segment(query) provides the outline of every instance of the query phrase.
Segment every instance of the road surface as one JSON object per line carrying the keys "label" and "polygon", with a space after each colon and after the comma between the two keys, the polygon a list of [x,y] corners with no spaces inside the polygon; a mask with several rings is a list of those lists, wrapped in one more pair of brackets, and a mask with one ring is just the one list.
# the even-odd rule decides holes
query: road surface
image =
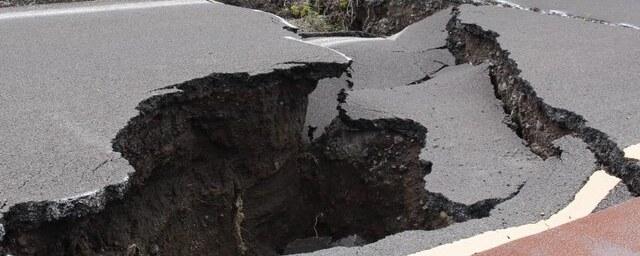
{"label": "road surface", "polygon": [[[602,209],[627,200],[632,196],[624,185],[602,171],[594,154],[580,137],[570,133],[552,142],[563,154],[544,159],[531,152],[525,141],[508,126],[502,104],[495,96],[488,63],[455,65],[454,56],[447,50],[447,24],[452,18],[451,9],[444,10],[388,38],[315,38],[302,41],[286,27],[291,26],[275,15],[199,0],[181,1],[109,1],[0,9],[0,89],[0,145],[0,175],[7,178],[0,180],[0,216],[12,206],[29,201],[63,201],[96,194],[106,186],[123,183],[134,170],[111,146],[112,139],[138,112],[135,108],[139,102],[152,96],[172,92],[159,89],[218,72],[242,72],[257,74],[308,62],[341,63],[353,60],[351,73],[340,78],[323,80],[310,96],[306,124],[305,136],[312,140],[322,136],[324,129],[338,114],[338,105],[352,118],[372,119],[396,117],[414,120],[428,129],[427,142],[419,157],[433,163],[432,172],[425,177],[425,189],[464,204],[471,204],[480,200],[513,197],[491,209],[489,217],[453,224],[442,229],[405,231],[361,247],[338,247],[315,252],[308,255],[432,255],[443,248],[474,248],[464,242],[484,239],[487,233],[502,236],[491,241],[508,242],[513,234],[533,234],[591,212],[599,205]],[[456,20],[498,33],[500,47],[508,51],[520,70],[520,75],[548,105],[575,113],[586,119],[586,125],[604,133],[621,149],[628,149],[627,158],[638,158],[636,149],[640,139],[640,91],[638,87],[640,80],[640,32],[623,24],[640,24],[635,13],[637,3],[620,1],[610,4],[598,1],[586,2],[512,1],[524,7],[566,11],[577,16],[606,20],[606,24],[512,8],[462,6]],[[348,95],[341,105],[338,95],[342,90]]]}
{"label": "road surface", "polygon": [[514,0],[510,1],[497,1],[516,4],[521,7],[526,8],[536,8],[544,12],[562,16],[567,15],[575,16],[579,18],[590,19],[602,21],[613,25],[627,27],[636,29],[640,29],[640,18],[637,14],[640,10],[640,5],[637,1],[631,0],[573,0],[565,1],[543,0]]}
{"label": "road surface", "polygon": [[[560,158],[542,159],[531,153],[522,140],[502,122],[505,117],[501,105],[495,97],[486,67],[463,65],[454,67],[446,67],[424,82],[410,85],[400,82],[380,87],[375,83],[357,83],[346,91],[348,95],[343,107],[352,118],[372,119],[395,117],[413,119],[428,128],[427,145],[423,150],[422,158],[433,162],[433,171],[425,177],[427,190],[441,193],[454,201],[470,204],[482,199],[500,197],[516,190],[518,184],[523,184],[521,191],[512,199],[497,206],[487,218],[471,220],[434,231],[408,231],[393,235],[371,244],[353,248],[334,248],[316,252],[309,255],[440,255],[446,252],[455,255],[468,255],[484,247],[466,243],[465,238],[476,242],[486,238],[485,232],[499,234],[501,239],[490,239],[496,246],[516,238],[516,234],[533,234],[591,213],[600,203],[600,209],[628,200],[632,196],[622,183],[616,186],[619,180],[597,170],[596,159],[581,140],[569,134],[554,142],[563,152]],[[585,118],[587,125],[605,133],[622,149],[640,143],[638,104],[639,59],[637,46],[640,36],[638,30],[555,15],[548,15],[512,8],[465,6],[460,8],[461,13],[458,18],[461,22],[475,24],[499,34],[498,41],[503,49],[508,50],[522,72],[521,77],[527,80],[546,104],[574,112]],[[362,61],[368,52],[361,44],[389,44],[390,39],[323,38],[313,40],[319,44],[334,48],[350,50],[355,62],[368,67],[361,70],[384,70],[368,76],[381,76],[376,81],[396,80],[401,81],[408,75],[397,72],[390,74],[384,61]],[[444,23],[431,22],[430,26],[444,28]],[[392,54],[388,51],[377,55],[382,59]],[[406,31],[398,35],[407,37],[411,32]],[[357,77],[358,70],[354,69],[353,78]]]}
{"label": "road surface", "polygon": [[94,194],[106,186],[124,182],[134,170],[120,155],[112,150],[111,141],[119,130],[138,112],[135,108],[139,102],[151,96],[170,92],[158,89],[218,72],[244,72],[256,74],[290,66],[287,62],[346,62],[345,57],[332,50],[294,40],[295,34],[285,29],[282,20],[270,14],[204,1],[190,1],[102,2],[67,4],[2,9],[0,13],[0,72],[3,76],[0,80],[0,135],[0,176],[6,177],[0,180],[0,215],[14,205],[25,201],[61,201]]}

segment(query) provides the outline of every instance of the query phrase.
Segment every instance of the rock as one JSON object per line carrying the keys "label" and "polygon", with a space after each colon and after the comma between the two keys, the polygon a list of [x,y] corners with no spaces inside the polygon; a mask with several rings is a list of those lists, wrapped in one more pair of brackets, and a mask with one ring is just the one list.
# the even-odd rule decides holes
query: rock
{"label": "rock", "polygon": [[332,247],[331,242],[332,241],[331,237],[311,237],[309,238],[297,239],[289,243],[284,250],[284,254],[292,254],[312,252],[315,251]]}
{"label": "rock", "polygon": [[352,247],[361,246],[366,244],[367,242],[363,238],[356,234],[342,238],[332,243],[332,247],[333,246]]}

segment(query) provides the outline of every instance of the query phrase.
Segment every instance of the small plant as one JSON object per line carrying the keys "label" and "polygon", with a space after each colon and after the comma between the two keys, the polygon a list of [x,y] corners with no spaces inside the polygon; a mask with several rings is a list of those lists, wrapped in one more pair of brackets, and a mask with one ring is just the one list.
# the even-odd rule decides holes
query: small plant
{"label": "small plant", "polygon": [[317,13],[313,8],[309,2],[305,2],[303,3],[295,3],[290,6],[290,11],[292,16],[297,18],[301,18],[305,17],[309,15],[317,14]]}
{"label": "small plant", "polygon": [[[342,22],[338,22],[332,18],[322,14],[327,12],[327,3],[322,0],[294,0],[292,1],[287,1],[285,8],[287,15],[295,19],[291,21],[305,31],[327,32],[332,31],[340,31],[346,29]],[[340,10],[337,12],[345,12],[350,9],[354,0],[331,0],[333,8],[345,8],[345,10]]]}
{"label": "small plant", "polygon": [[304,27],[311,31],[333,31],[338,30],[335,26],[330,23],[329,22],[325,16],[321,15],[318,14],[318,13],[314,11],[303,18],[302,18],[304,25],[305,23]]}
{"label": "small plant", "polygon": [[342,11],[346,11],[348,8],[350,4],[350,0],[339,0],[338,5],[339,3],[339,9]]}

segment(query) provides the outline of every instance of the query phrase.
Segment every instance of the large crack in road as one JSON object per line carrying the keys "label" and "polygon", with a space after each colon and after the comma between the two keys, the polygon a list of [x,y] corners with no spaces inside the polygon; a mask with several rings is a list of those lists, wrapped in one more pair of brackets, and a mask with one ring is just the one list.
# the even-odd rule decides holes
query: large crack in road
{"label": "large crack in road", "polygon": [[[533,151],[543,156],[558,155],[562,152],[552,146],[552,141],[568,134],[572,134],[582,139],[596,156],[599,162],[612,174],[622,179],[632,192],[636,193],[640,192],[639,171],[634,161],[625,158],[624,153],[611,136],[591,126],[584,117],[570,110],[560,108],[549,105],[541,98],[537,96],[536,89],[526,80],[520,76],[521,72],[516,61],[510,58],[508,50],[502,49],[497,40],[498,33],[488,30],[476,24],[469,24],[454,17],[447,28],[451,33],[448,40],[450,50],[456,57],[457,63],[480,63],[484,61],[492,61],[491,75],[496,95],[503,103],[507,112],[514,124],[513,128],[529,143]],[[479,7],[489,10],[500,10],[493,7]]]}
{"label": "large crack in road", "polygon": [[[311,39],[337,50],[302,44],[283,31],[274,31],[280,38],[264,37],[267,42],[290,45],[285,51],[300,51],[294,60],[268,53],[259,66],[238,60],[225,68],[232,72],[215,73],[159,89],[136,105],[137,115],[117,131],[108,159],[92,164],[81,180],[126,164],[136,170],[121,182],[105,182],[110,185],[62,199],[41,200],[37,197],[1,203],[0,253],[32,255],[271,255],[311,252],[315,255],[404,255],[487,231],[535,222],[565,207],[592,173],[600,167],[621,178],[631,192],[640,193],[639,164],[625,157],[612,135],[591,126],[586,117],[555,106],[539,96],[507,48],[500,45],[497,32],[466,20],[456,7],[452,17],[446,9],[392,37],[381,39]],[[76,109],[63,109],[50,119],[63,123],[64,134],[102,148],[105,134],[96,134],[67,119]],[[281,21],[269,15],[255,20],[275,24],[262,29],[282,28]],[[42,174],[42,170],[23,180],[26,188],[34,188],[30,181]],[[233,73],[247,67],[260,67],[259,72]],[[345,59],[341,51],[356,55],[354,62]],[[211,53],[206,45],[198,54]],[[248,14],[232,8],[228,13]],[[603,127],[619,135],[624,131]],[[10,61],[20,55],[5,54]],[[13,68],[1,67],[13,76]],[[207,63],[198,68],[209,70]]]}
{"label": "large crack in road", "polygon": [[[625,158],[612,136],[626,146],[633,142],[622,138],[633,139],[634,132],[625,123],[635,120],[633,114],[626,118],[612,117],[606,122],[596,115],[591,125],[595,124],[606,129],[608,134],[589,127],[584,118],[571,111],[555,108],[545,104],[541,98],[535,97],[535,89],[529,86],[527,81],[519,77],[516,62],[507,58],[508,53],[495,43],[497,33],[483,31],[479,37],[473,30],[474,24],[466,24],[457,29],[455,24],[460,21],[456,15],[449,25],[449,48],[457,58],[457,63],[471,62],[475,64],[487,61],[491,64],[490,73],[491,81],[486,88],[500,100],[508,117],[505,121],[524,141],[529,149],[547,161],[572,162],[578,163],[573,167],[546,166],[549,174],[537,173],[545,177],[544,182],[529,182],[519,196],[498,206],[501,211],[493,211],[489,218],[456,224],[443,229],[425,232],[415,231],[397,234],[360,248],[338,248],[317,252],[312,255],[399,255],[414,252],[415,248],[426,248],[500,227],[517,226],[536,222],[559,210],[570,201],[593,171],[603,168],[623,179],[623,183],[632,191],[638,174],[636,161]],[[431,138],[438,135],[431,128],[441,124],[419,120],[428,120],[419,111],[424,108],[426,113],[433,99],[418,90],[399,87],[390,89],[360,89],[364,85],[356,83],[346,99],[348,113],[353,116],[353,109],[362,112],[353,117],[374,118],[384,116],[403,117],[418,121],[430,129]],[[627,42],[633,42],[633,30],[627,31],[628,36],[622,36],[618,28],[609,28],[600,24],[585,25],[601,33],[613,29],[611,36],[630,39],[619,47],[628,46]],[[536,200],[530,196],[547,198],[560,194],[564,197],[554,207],[538,211]],[[500,21],[503,14],[485,15],[489,6],[480,11],[468,6],[466,12],[491,17],[504,27],[505,23]],[[567,175],[562,185],[563,191],[549,191],[557,185],[549,185],[550,180],[560,181],[555,175]],[[426,81],[424,87],[437,87],[444,82],[440,73],[440,79]],[[519,204],[526,205],[530,212],[514,213],[512,207]],[[570,95],[561,93],[552,100],[559,102]],[[433,189],[428,182],[436,176],[432,173],[425,177],[428,189]],[[513,220],[513,216],[525,216],[532,214],[530,219]],[[564,18],[550,16],[558,24],[563,24]],[[542,23],[540,31],[549,28],[551,24]],[[435,94],[435,100],[452,97]],[[616,85],[626,89],[631,85],[623,83]],[[434,161],[433,170],[439,166],[438,158]],[[537,19],[548,19],[543,16],[530,14]],[[431,184],[456,184],[452,182],[435,182]],[[503,223],[497,225],[491,223],[499,218]],[[475,38],[491,37],[495,40],[483,40]],[[620,104],[630,103],[627,96]],[[376,41],[360,40],[374,45]],[[612,104],[608,108],[617,109],[618,105]],[[582,22],[577,20],[564,19],[568,22]],[[521,39],[536,42],[529,39],[520,35]],[[545,70],[546,74],[553,74],[554,71]],[[529,28],[532,34],[539,30]],[[580,31],[576,23],[574,32]],[[551,50],[546,46],[539,50]],[[594,111],[586,111],[593,117]],[[460,125],[457,127],[469,127],[469,125]],[[469,179],[455,179],[460,182]],[[630,58],[622,58],[624,63]],[[474,84],[478,79],[467,83]],[[469,99],[464,96],[466,105]],[[341,38],[341,42],[350,43]],[[549,54],[558,54],[555,50]],[[461,48],[468,52],[461,53]],[[547,56],[550,61],[554,56]],[[550,202],[539,202],[544,205]],[[515,20],[519,18],[507,16]]]}
{"label": "large crack in road", "polygon": [[50,201],[24,203],[13,206],[2,218],[7,231],[2,250],[28,255],[37,255],[47,252],[51,255],[132,254],[205,254],[213,252],[222,255],[273,255],[285,252],[301,252],[286,246],[297,238],[316,237],[330,237],[335,240],[355,234],[369,242],[408,229],[434,229],[449,225],[451,221],[463,221],[486,216],[495,205],[505,200],[485,200],[470,206],[449,202],[445,197],[425,191],[423,178],[430,170],[431,164],[418,158],[425,141],[426,130],[414,121],[399,119],[353,120],[343,115],[333,121],[323,136],[307,147],[302,142],[302,130],[306,113],[306,98],[321,78],[341,76],[349,64],[308,63],[264,74],[216,74],[161,89],[178,91],[149,98],[138,105],[140,115],[132,119],[114,140],[114,151],[121,153],[136,170],[126,184],[127,190],[106,188],[107,201],[100,196],[69,201],[64,204]]}
{"label": "large crack in road", "polygon": [[[132,167],[135,171],[122,181],[108,182],[106,187],[60,199],[13,201],[3,213],[0,252],[23,255],[84,255],[107,254],[147,255],[170,254],[269,255],[310,251],[306,242],[296,248],[296,240],[329,241],[322,248],[345,243],[342,238],[356,237],[366,243],[409,229],[437,229],[453,223],[486,216],[494,206],[516,194],[468,205],[452,202],[442,195],[425,191],[424,179],[432,164],[418,157],[424,147],[426,130],[422,125],[406,119],[386,118],[374,120],[353,120],[343,114],[334,119],[324,134],[310,144],[303,143],[308,94],[314,90],[320,79],[341,76],[349,67],[342,54],[324,49],[311,52],[315,45],[296,51],[303,60],[281,61],[277,58],[265,58],[273,70],[248,73],[217,73],[151,91],[152,96],[137,104],[138,114],[119,130],[112,143],[113,153],[121,156],[103,160],[88,170],[92,173],[114,162]],[[90,129],[69,125],[64,128],[81,135],[92,145],[102,148],[104,135],[90,136]],[[104,10],[97,8],[72,10],[74,14],[93,13],[99,17]],[[302,45],[294,40],[280,39],[279,44],[288,44],[291,51]],[[68,38],[58,38],[63,45],[74,39],[72,33]],[[192,11],[195,7],[184,5],[176,8]],[[57,120],[69,124],[68,117],[58,116]],[[323,62],[303,61],[305,59],[332,60]],[[42,182],[37,175],[25,179]],[[48,18],[46,9],[37,14]],[[39,183],[34,183],[23,189],[31,189]],[[6,59],[18,58],[17,52]],[[78,61],[75,54],[66,57]]]}

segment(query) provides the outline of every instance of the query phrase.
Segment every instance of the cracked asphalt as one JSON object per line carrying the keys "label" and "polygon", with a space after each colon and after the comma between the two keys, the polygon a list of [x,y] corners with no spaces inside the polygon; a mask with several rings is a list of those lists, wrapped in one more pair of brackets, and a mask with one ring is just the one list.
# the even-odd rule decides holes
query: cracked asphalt
{"label": "cracked asphalt", "polygon": [[494,96],[488,74],[488,65],[475,66],[462,65],[444,69],[431,80],[417,85],[397,87],[385,90],[366,89],[353,91],[349,95],[345,108],[348,115],[355,119],[360,118],[373,119],[387,117],[396,117],[412,119],[428,128],[426,147],[421,152],[421,159],[433,162],[432,172],[425,178],[427,190],[441,194],[454,201],[467,204],[490,198],[503,198],[516,191],[520,185],[525,185],[526,181],[550,167],[544,165],[542,159],[531,152],[514,132],[502,122],[504,118],[504,112],[500,103]]}
{"label": "cracked asphalt", "polygon": [[543,0],[512,0],[508,2],[514,3],[526,8],[537,8],[543,11],[553,11],[561,15],[565,14],[590,19],[601,20],[610,23],[636,27],[640,30],[640,17],[638,13],[640,6],[637,1],[633,0],[571,0],[565,1]]}
{"label": "cracked asphalt", "polygon": [[[28,201],[61,200],[95,193],[107,185],[122,183],[133,170],[129,163],[112,150],[111,141],[128,120],[137,115],[136,107],[139,102],[156,94],[172,92],[153,90],[219,72],[235,72],[262,73],[296,64],[282,64],[286,62],[347,62],[345,58],[334,51],[285,38],[297,36],[283,29],[284,24],[275,16],[246,9],[202,1],[173,1],[181,5],[157,7],[152,5],[165,2],[143,1],[140,8],[109,10],[121,2],[93,2],[3,9],[0,13],[0,88],[0,146],[0,195],[0,200],[5,202],[0,209],[0,215],[15,204]],[[15,18],[16,14],[24,14],[28,16]],[[82,12],[68,14],[69,10]]]}
{"label": "cracked asphalt", "polygon": [[[353,58],[351,77],[345,76],[339,79],[330,79],[322,80],[315,91],[310,94],[306,125],[314,127],[314,137],[318,138],[324,129],[338,113],[336,109],[337,105],[336,96],[342,89],[389,88],[406,85],[423,78],[427,75],[431,76],[445,65],[454,65],[454,57],[445,49],[436,49],[446,45],[447,34],[444,28],[451,17],[449,9],[438,13],[431,17],[408,27],[402,32],[394,36],[383,39],[378,38],[374,39],[349,38],[341,37],[330,38],[308,39],[308,42],[335,49]],[[309,133],[305,130],[304,134]]]}
{"label": "cracked asphalt", "polygon": [[522,72],[521,77],[530,82],[537,94],[549,105],[577,113],[588,121],[587,125],[606,133],[622,148],[640,143],[640,130],[637,126],[640,122],[640,91],[638,87],[640,64],[640,31],[621,27],[615,27],[573,19],[513,9],[487,6],[482,7],[462,6],[460,18],[461,22],[475,24],[499,34],[498,41],[503,48],[508,50]]}
{"label": "cracked asphalt", "polygon": [[[506,117],[502,104],[496,97],[489,73],[490,63],[457,65],[448,50],[446,24],[451,20],[451,9],[443,10],[393,36],[385,38],[352,38],[344,37],[310,38],[300,42],[295,34],[284,29],[282,21],[270,14],[203,1],[171,6],[12,18],[15,13],[34,11],[45,13],[53,8],[99,8],[120,3],[116,0],[62,5],[0,9],[0,49],[12,49],[0,51],[0,135],[0,176],[11,178],[0,179],[0,215],[13,205],[27,201],[60,200],[91,194],[107,185],[123,182],[134,169],[111,148],[111,139],[137,112],[135,108],[140,101],[156,94],[169,92],[152,90],[219,72],[237,72],[260,73],[290,66],[292,62],[347,62],[342,53],[353,60],[351,72],[340,78],[322,80],[310,97],[303,137],[319,138],[326,126],[338,115],[338,105],[354,119],[404,118],[414,120],[428,129],[427,142],[419,157],[433,163],[432,172],[425,177],[425,189],[443,195],[452,201],[468,204],[491,198],[503,198],[515,192],[516,196],[492,209],[489,217],[454,224],[438,230],[412,230],[399,233],[360,247],[339,247],[318,251],[307,255],[405,255],[418,252],[494,230],[537,222],[567,206],[593,173],[602,167],[584,141],[569,134],[553,142],[564,153],[560,156],[543,159],[530,151],[526,144],[504,121]],[[640,143],[640,31],[620,24],[639,25],[640,2],[627,0],[605,1],[559,1],[513,0],[522,7],[562,11],[572,15],[606,21],[617,26],[511,8],[464,5],[460,7],[459,21],[498,33],[500,47],[508,51],[527,81],[547,105],[577,113],[587,121],[586,125],[606,133],[621,149]],[[620,182],[599,205],[596,211],[630,200],[634,195]],[[337,94],[347,92],[346,102],[340,105]]]}
{"label": "cracked asphalt", "polygon": [[[431,231],[408,231],[389,236],[377,242],[360,247],[348,248],[334,248],[316,252],[308,255],[405,255],[416,252],[492,230],[535,222],[548,214],[559,211],[572,200],[574,195],[597,168],[593,155],[581,141],[569,136],[555,142],[564,152],[562,158],[551,158],[543,160],[529,151],[521,139],[502,122],[504,112],[493,94],[486,65],[478,66],[462,65],[445,69],[430,80],[418,85],[381,89],[355,89],[349,93],[345,107],[347,114],[353,118],[375,119],[392,117],[407,118],[417,121],[429,129],[426,146],[420,157],[433,162],[432,173],[425,177],[427,191],[441,193],[453,201],[469,204],[482,199],[503,197],[514,192],[522,185],[521,191],[513,198],[499,205],[491,211],[489,217],[454,224],[445,228]],[[460,102],[466,103],[461,108]]]}
{"label": "cracked asphalt", "polygon": [[[497,206],[488,218],[457,223],[439,230],[403,232],[361,247],[326,249],[308,255],[404,255],[417,252],[493,230],[532,223],[541,220],[565,207],[598,167],[594,156],[580,139],[568,135],[554,142],[563,152],[561,157],[554,157],[544,160],[532,153],[521,139],[503,122],[505,115],[501,104],[495,97],[486,64],[474,67],[467,64],[448,67],[427,77],[426,81],[408,86],[406,82],[431,71],[411,71],[412,62],[399,56],[390,61],[394,53],[393,47],[403,47],[392,39],[406,38],[402,45],[416,45],[420,42],[429,42],[428,47],[421,43],[414,53],[425,54],[424,49],[441,45],[447,35],[436,28],[444,28],[444,11],[422,21],[424,34],[417,30],[408,29],[398,35],[383,40],[334,38],[313,39],[316,43],[346,52],[354,58],[353,87],[339,86],[345,82],[335,78],[326,82],[334,86],[332,90],[344,88],[348,95],[343,107],[349,116],[356,119],[407,118],[419,122],[429,130],[421,158],[433,162],[432,172],[425,177],[427,190],[442,194],[451,200],[468,204],[484,199],[503,197],[523,185],[519,194],[512,199]],[[499,34],[498,41],[503,49],[507,49],[522,71],[521,76],[530,83],[546,104],[578,113],[587,120],[587,125],[609,134],[621,148],[637,144],[640,137],[638,126],[638,86],[638,45],[640,33],[634,29],[591,22],[580,19],[543,14],[510,8],[465,5],[460,8],[460,22],[476,24]],[[600,204],[596,211],[627,201],[634,196],[620,182]],[[447,59],[433,54],[421,57],[427,60]],[[389,62],[407,67],[395,73]],[[368,54],[373,52],[384,61],[372,61]],[[358,80],[359,72],[366,73],[369,80]],[[608,12],[622,21],[626,16]],[[369,45],[380,45],[375,51],[368,50]],[[321,99],[327,102],[328,92],[324,91]],[[314,115],[313,98],[309,114]]]}

